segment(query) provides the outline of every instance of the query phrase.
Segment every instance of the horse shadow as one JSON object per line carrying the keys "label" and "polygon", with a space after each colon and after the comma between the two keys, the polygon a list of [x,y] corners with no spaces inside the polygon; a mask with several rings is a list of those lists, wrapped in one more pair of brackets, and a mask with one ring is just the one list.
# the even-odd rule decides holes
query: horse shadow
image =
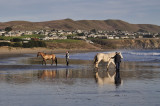
{"label": "horse shadow", "polygon": [[97,69],[93,71],[95,71],[94,77],[96,82],[99,86],[110,85],[116,85],[114,86],[118,87],[123,84],[123,80],[121,80],[120,71],[118,70],[115,71],[114,74],[111,75],[109,71],[105,71],[101,73],[105,76],[102,77],[99,73],[99,70]]}

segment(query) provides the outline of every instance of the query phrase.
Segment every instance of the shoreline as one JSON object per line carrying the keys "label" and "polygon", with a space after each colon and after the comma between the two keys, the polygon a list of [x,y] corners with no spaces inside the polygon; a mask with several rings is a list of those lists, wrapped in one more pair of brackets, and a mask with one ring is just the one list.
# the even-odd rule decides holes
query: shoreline
{"label": "shoreline", "polygon": [[53,53],[54,54],[62,53],[66,53],[66,51],[70,51],[70,53],[77,53],[90,52],[103,51],[107,51],[103,49],[57,49],[41,48],[18,48],[3,46],[4,47],[0,47],[0,59],[3,59],[13,57],[20,57],[25,55],[26,54],[37,54],[37,52],[44,52],[49,54]]}

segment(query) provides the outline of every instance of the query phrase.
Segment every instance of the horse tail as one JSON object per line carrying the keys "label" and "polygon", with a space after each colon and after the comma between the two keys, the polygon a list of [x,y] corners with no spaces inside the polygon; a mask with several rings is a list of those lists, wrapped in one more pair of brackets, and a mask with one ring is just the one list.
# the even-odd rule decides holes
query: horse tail
{"label": "horse tail", "polygon": [[95,65],[98,59],[97,58],[97,54],[94,58],[94,63]]}
{"label": "horse tail", "polygon": [[57,67],[58,60],[57,62],[57,57],[55,57],[55,62]]}

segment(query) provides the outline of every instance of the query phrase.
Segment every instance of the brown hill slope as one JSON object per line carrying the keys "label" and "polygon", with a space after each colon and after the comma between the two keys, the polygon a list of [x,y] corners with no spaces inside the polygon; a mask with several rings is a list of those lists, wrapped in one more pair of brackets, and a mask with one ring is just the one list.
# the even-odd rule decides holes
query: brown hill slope
{"label": "brown hill slope", "polygon": [[107,25],[111,26],[113,29],[117,29],[125,31],[128,31],[131,32],[129,31],[134,32],[140,29],[138,26],[139,25],[133,24],[132,24],[119,20],[107,20],[105,21]]}
{"label": "brown hill slope", "polygon": [[114,30],[116,29],[125,31],[134,32],[139,30],[140,29],[146,30],[150,32],[160,32],[160,26],[148,24],[132,24],[119,20],[81,20],[75,21],[71,19],[66,19],[62,20],[49,21],[41,22],[37,22],[19,21],[12,21],[8,22],[0,23],[0,29],[4,29],[4,28],[9,26],[12,27],[13,30],[32,30],[49,29],[54,29],[71,30],[75,30],[79,29],[84,30],[89,30],[93,29],[102,30]]}

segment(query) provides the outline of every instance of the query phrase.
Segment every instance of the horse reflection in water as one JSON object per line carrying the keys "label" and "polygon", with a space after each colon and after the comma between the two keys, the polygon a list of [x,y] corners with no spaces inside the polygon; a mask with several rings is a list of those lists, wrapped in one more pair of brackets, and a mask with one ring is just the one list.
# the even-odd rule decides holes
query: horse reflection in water
{"label": "horse reflection in water", "polygon": [[66,69],[66,71],[60,71],[62,72],[55,70],[45,70],[41,71],[38,73],[38,77],[41,79],[51,79],[63,77],[61,78],[69,78],[70,74],[69,69]]}
{"label": "horse reflection in water", "polygon": [[56,77],[57,72],[56,71],[44,70],[43,70],[41,74],[40,72],[39,78],[44,79],[52,79]]}
{"label": "horse reflection in water", "polygon": [[104,78],[100,77],[100,76],[98,72],[99,71],[95,72],[95,79],[99,86],[100,84],[100,86],[107,85],[111,85],[115,84],[117,86],[121,85],[123,82],[120,77],[120,74],[118,70],[116,70],[116,71],[113,75],[109,75],[111,74],[107,71],[107,76],[103,77]]}

